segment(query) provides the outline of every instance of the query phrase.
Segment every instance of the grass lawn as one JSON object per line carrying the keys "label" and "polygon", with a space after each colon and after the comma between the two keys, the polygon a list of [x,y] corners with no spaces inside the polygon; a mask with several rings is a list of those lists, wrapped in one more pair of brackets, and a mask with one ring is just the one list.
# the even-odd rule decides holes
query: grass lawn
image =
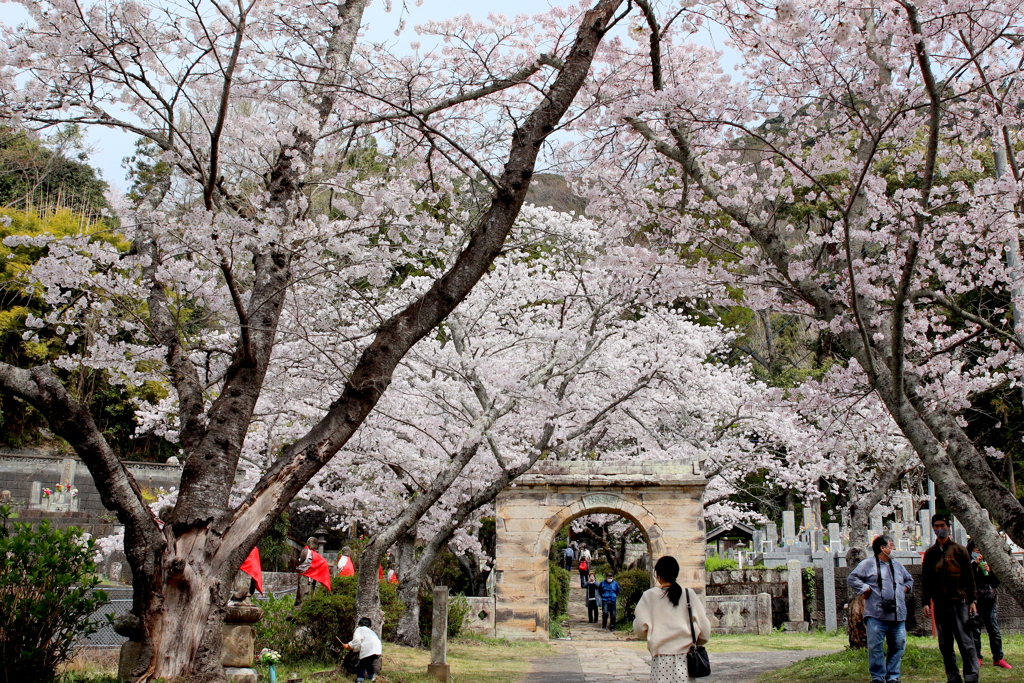
{"label": "grass lawn", "polygon": [[[461,638],[448,643],[448,659],[454,683],[519,683],[530,668],[530,659],[554,654],[554,648],[546,643],[514,642],[480,638]],[[436,679],[427,676],[425,672],[431,658],[428,650],[403,647],[385,642],[382,669],[377,678],[377,683],[436,683]],[[321,683],[347,683],[355,679],[350,675],[339,675],[312,677],[311,674],[334,668],[331,664],[302,663],[298,666],[281,663],[277,668],[279,681],[289,679],[295,671],[306,680]],[[266,667],[257,667],[262,680],[266,680]]]}
{"label": "grass lawn", "polygon": [[837,650],[845,648],[849,642],[845,629],[828,633],[821,631],[803,633],[774,631],[766,635],[714,635],[707,646],[709,650],[716,652],[750,652],[788,650]]}
{"label": "grass lawn", "polygon": [[[530,668],[530,660],[554,654],[556,648],[545,643],[506,641],[473,637],[457,639],[449,642],[448,659],[454,683],[520,683]],[[436,679],[426,676],[426,667],[430,660],[429,650],[402,647],[385,642],[382,672],[377,678],[377,683],[437,683]],[[114,683],[117,666],[116,650],[111,650],[104,653],[81,653],[66,669],[62,683]],[[351,675],[332,675],[312,676],[317,673],[333,670],[337,665],[333,663],[301,662],[296,665],[283,662],[276,667],[279,682],[286,681],[295,673],[310,683],[351,683],[355,678]],[[266,666],[256,666],[261,681],[269,680]]]}
{"label": "grass lawn", "polygon": [[[804,660],[791,666],[758,677],[758,683],[808,682],[863,683],[868,680],[867,653],[863,650],[855,651],[845,650],[838,653]],[[901,683],[929,683],[945,681],[945,675],[941,657],[935,639],[910,636],[902,663],[901,672]],[[1012,664],[1020,667],[1013,670],[1006,670],[992,666],[987,636],[983,636],[982,641],[986,664],[981,673],[981,681],[1006,682],[1024,680],[1024,635],[1004,635],[1005,658]]]}

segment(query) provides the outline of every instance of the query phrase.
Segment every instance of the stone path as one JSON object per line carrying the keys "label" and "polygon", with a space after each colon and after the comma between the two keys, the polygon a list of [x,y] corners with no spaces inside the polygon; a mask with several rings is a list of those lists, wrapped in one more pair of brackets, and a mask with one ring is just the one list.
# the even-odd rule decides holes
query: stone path
{"label": "stone path", "polygon": [[[628,634],[601,631],[600,624],[591,624],[587,622],[583,591],[578,586],[578,574],[574,573],[575,582],[570,596],[568,628],[570,640],[553,641],[560,653],[556,656],[535,660],[528,683],[648,683],[650,669],[650,656],[643,644],[631,639]],[[751,683],[762,673],[784,667],[805,658],[828,654],[830,651],[786,651],[715,653],[713,647],[710,651],[713,675],[707,678],[701,679],[702,683]]]}

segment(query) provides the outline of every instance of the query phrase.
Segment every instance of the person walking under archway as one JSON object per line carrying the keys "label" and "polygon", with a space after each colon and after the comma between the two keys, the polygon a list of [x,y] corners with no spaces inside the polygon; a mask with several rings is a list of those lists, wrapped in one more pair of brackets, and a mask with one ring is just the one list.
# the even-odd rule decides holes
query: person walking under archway
{"label": "person walking under archway", "polygon": [[712,628],[703,604],[693,589],[684,589],[677,582],[679,567],[677,560],[669,555],[659,559],[655,566],[655,570],[658,586],[644,592],[636,607],[633,628],[636,635],[641,638],[646,637],[649,651],[652,656],[651,683],[683,683],[696,680],[688,674],[686,653],[694,646],[702,645],[709,640]]}
{"label": "person walking under archway", "polygon": [[864,621],[867,635],[868,665],[872,683],[897,683],[900,678],[901,661],[906,645],[906,625],[907,613],[906,596],[913,588],[914,580],[906,568],[890,556],[895,550],[895,545],[888,536],[877,536],[872,543],[873,557],[862,560],[847,578],[848,585],[857,593],[865,596]]}

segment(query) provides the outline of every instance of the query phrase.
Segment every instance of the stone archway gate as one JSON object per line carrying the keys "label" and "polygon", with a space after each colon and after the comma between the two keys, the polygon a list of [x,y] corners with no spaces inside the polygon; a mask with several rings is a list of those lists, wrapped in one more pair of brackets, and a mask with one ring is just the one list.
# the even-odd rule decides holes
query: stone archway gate
{"label": "stone archway gate", "polygon": [[495,635],[511,639],[548,640],[549,553],[552,541],[560,529],[577,517],[594,513],[619,514],[634,523],[645,538],[653,559],[669,554],[677,558],[681,568],[679,582],[704,594],[705,530],[702,499],[706,481],[691,462],[667,461],[627,462],[576,461],[542,461],[515,482],[496,499]]}

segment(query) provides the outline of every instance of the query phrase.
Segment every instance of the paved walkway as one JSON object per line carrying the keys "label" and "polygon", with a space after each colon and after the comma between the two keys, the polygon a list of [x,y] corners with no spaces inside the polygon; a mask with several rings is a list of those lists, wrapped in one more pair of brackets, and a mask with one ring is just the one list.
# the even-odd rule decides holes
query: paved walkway
{"label": "paved walkway", "polygon": [[[587,622],[583,591],[579,588],[578,575],[574,572],[574,583],[570,597],[568,627],[569,640],[553,641],[560,653],[556,656],[535,660],[529,683],[648,683],[650,671],[650,656],[644,644],[631,639],[628,634],[607,632],[600,629],[600,624],[591,624]],[[805,658],[826,654],[830,651],[786,651],[715,653],[712,646],[710,653],[713,673],[709,678],[701,679],[702,683],[751,683],[762,673],[784,667]]]}

